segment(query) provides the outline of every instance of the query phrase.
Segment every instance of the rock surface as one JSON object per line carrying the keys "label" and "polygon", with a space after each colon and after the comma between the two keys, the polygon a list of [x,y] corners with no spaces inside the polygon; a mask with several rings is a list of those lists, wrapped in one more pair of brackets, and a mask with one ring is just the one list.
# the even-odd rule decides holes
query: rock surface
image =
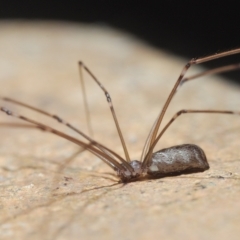
{"label": "rock surface", "polygon": [[[0,127],[0,184],[1,190],[0,239],[120,239],[239,239],[240,229],[240,155],[239,151],[240,137],[240,117],[231,115],[187,114],[177,119],[163,137],[156,149],[184,143],[196,143],[205,150],[211,169],[203,173],[134,182],[127,184],[118,183],[111,169],[95,156],[85,152],[70,160],[71,156],[78,150],[77,146],[52,134],[26,128],[13,129],[5,126]],[[111,94],[118,118],[132,159],[139,159],[144,142],[150,128],[162,107],[182,68],[187,61],[147,45],[131,36],[104,26],[86,25],[57,22],[0,22],[0,78],[1,86],[0,95],[10,97],[33,105],[46,111],[57,114],[82,130],[88,133],[82,100],[77,63],[80,59],[89,67]],[[223,80],[218,76],[209,76],[187,83],[176,95],[166,115],[167,120],[177,111],[183,109],[207,109],[240,110],[240,88]],[[122,155],[121,146],[104,95],[90,78],[85,74],[86,85],[95,139]],[[18,106],[2,101],[0,106],[5,106],[18,113],[27,116],[72,135],[78,137],[75,133],[51,119]],[[2,113],[0,117],[0,122],[23,122],[11,118]],[[190,72],[200,72],[201,68],[193,67]]]}

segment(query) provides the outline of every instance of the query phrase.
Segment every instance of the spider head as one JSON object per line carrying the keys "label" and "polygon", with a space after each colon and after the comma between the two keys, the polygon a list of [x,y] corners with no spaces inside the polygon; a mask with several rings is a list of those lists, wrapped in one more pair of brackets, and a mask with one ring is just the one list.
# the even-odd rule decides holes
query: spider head
{"label": "spider head", "polygon": [[124,168],[124,170],[117,169],[117,173],[122,182],[129,182],[138,178],[142,175],[144,171],[143,172],[142,166],[142,162],[141,162],[137,160],[133,160],[129,163],[133,170],[132,172],[126,168],[123,164],[121,164]]}

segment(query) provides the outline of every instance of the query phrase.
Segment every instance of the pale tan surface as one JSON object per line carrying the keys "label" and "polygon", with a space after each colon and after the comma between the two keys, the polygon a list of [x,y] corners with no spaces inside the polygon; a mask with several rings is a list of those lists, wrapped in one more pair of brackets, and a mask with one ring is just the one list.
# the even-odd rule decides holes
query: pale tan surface
{"label": "pale tan surface", "polygon": [[[207,115],[196,115],[181,116],[165,134],[158,148],[184,143],[194,143],[200,145],[206,152],[211,168],[208,172],[177,177],[135,182],[124,185],[116,183],[111,175],[98,173],[112,173],[111,169],[91,154],[83,154],[79,156],[60,173],[59,167],[77,148],[73,144],[47,133],[32,130],[0,128],[0,182],[1,190],[0,239],[173,239],[239,239],[240,229],[240,156],[239,150],[240,120],[239,116]],[[111,94],[132,159],[139,158],[144,141],[153,122],[186,61],[145,45],[132,37],[105,27],[78,25],[63,23],[31,23],[1,22],[0,27],[0,78],[1,86],[0,95],[14,98],[58,114],[77,126],[87,132],[81,98],[77,65],[77,60],[83,60],[107,88]],[[175,98],[167,115],[168,119],[179,109],[221,109],[240,110],[240,88],[221,81],[218,76],[197,80],[184,86]],[[86,79],[95,135],[98,140],[121,154],[121,148],[104,96],[90,79]],[[20,113],[64,130],[54,122],[29,111],[4,103],[0,103]],[[0,117],[1,122],[13,120],[2,113]]]}

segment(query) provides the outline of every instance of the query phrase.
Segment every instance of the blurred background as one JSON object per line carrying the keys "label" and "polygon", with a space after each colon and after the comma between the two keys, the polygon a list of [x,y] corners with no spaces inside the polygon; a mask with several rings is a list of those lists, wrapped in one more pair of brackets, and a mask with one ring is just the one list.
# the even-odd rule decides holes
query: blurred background
{"label": "blurred background", "polygon": [[[56,20],[98,24],[107,25],[123,30],[140,38],[153,46],[161,48],[178,55],[189,58],[202,56],[211,54],[216,52],[240,47],[240,37],[239,24],[240,20],[239,9],[237,2],[231,1],[175,1],[171,0],[165,1],[105,1],[101,0],[97,1],[90,0],[86,1],[37,1],[23,1],[9,0],[0,2],[0,19],[50,20]],[[240,61],[240,56],[234,56],[205,64],[208,67],[218,66],[222,64],[229,64],[235,62]],[[226,74],[233,81],[240,82],[239,72],[237,71]]]}

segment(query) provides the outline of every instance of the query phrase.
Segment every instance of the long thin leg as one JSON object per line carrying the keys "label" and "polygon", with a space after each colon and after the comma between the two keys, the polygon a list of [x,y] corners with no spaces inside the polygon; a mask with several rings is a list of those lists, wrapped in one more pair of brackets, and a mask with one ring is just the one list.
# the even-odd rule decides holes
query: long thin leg
{"label": "long thin leg", "polygon": [[142,162],[146,154],[146,151],[149,149],[150,145],[150,138],[153,132],[156,125],[157,119],[159,118],[157,118],[154,123],[153,126],[152,126],[150,131],[148,135],[146,140],[145,141],[143,149],[141,155],[140,161]]}
{"label": "long thin leg", "polygon": [[37,129],[35,128],[40,129],[35,126],[30,124],[12,123],[4,122],[0,122],[0,127],[4,127],[17,128],[24,128]]}
{"label": "long thin leg", "polygon": [[116,127],[118,132],[124,152],[125,156],[127,161],[130,162],[130,159],[128,151],[122,134],[118,121],[116,115],[111,98],[110,94],[109,93],[106,89],[93,74],[83,63],[84,62],[79,62],[79,65],[80,69],[82,67],[93,79],[103,91],[105,95],[111,111],[115,124]]}
{"label": "long thin leg", "polygon": [[66,139],[86,149],[98,157],[99,157],[107,164],[112,168],[115,170],[118,169],[121,171],[125,171],[124,167],[115,160],[99,150],[95,147],[91,145],[93,145],[93,142],[88,143],[88,144],[81,141],[75,138],[65,134],[55,129],[38,122],[26,117],[17,114],[12,112],[4,107],[1,107],[0,109],[8,115],[22,120],[30,123],[34,125],[35,125],[36,128],[45,131],[50,132],[61,137]]}
{"label": "long thin leg", "polygon": [[[185,83],[191,80],[193,80],[199,78],[203,76],[220,73],[237,70],[240,69],[240,63],[236,63],[238,64],[233,64],[216,68],[201,72],[201,73],[189,76],[182,79],[175,93],[176,94],[179,88]],[[147,149],[149,149],[150,145],[150,138],[156,125],[156,120],[152,127],[148,136],[145,142],[142,153],[141,157],[141,161],[142,161],[146,153]]]}
{"label": "long thin leg", "polygon": [[190,113],[206,113],[223,114],[227,114],[240,115],[240,112],[236,111],[218,110],[181,110],[177,112],[165,126],[159,134],[151,147],[152,148],[154,148],[158,141],[171,124],[177,119],[180,115]]}
{"label": "long thin leg", "polygon": [[92,128],[90,114],[87,100],[85,84],[83,75],[82,66],[81,64],[77,65],[79,66],[79,71],[81,87],[83,96],[83,100],[85,112],[86,118],[89,134],[92,138],[93,136],[93,130]]}
{"label": "long thin leg", "polygon": [[[0,127],[4,127],[17,128],[25,128],[36,129],[40,130],[38,129],[40,128],[34,125],[29,124],[13,123],[4,122],[0,122]],[[64,169],[66,165],[70,163],[74,158],[85,150],[86,149],[80,148],[82,149],[79,149],[66,160],[61,164],[59,168],[60,172]]]}
{"label": "long thin leg", "polygon": [[216,68],[201,72],[202,73],[197,74],[187,77],[183,78],[180,84],[181,87],[185,82],[196,79],[197,78],[199,78],[203,76],[209,75],[222,73],[230,71],[232,71],[240,69],[240,63],[236,63],[238,64],[233,64],[229,65]]}
{"label": "long thin leg", "polygon": [[[25,128],[36,129],[46,131],[52,133],[53,133],[51,130],[51,132],[47,129],[43,129],[42,127],[28,124],[10,123],[0,122],[0,127],[4,127],[19,128]],[[64,167],[72,161],[77,155],[81,153],[85,150],[90,150],[86,148],[80,148],[82,149],[78,149],[74,154],[73,152],[72,156],[67,159],[64,163],[60,165],[59,172],[61,172]],[[105,162],[106,164],[115,170],[116,168],[117,167],[112,164],[111,164],[102,157],[102,156],[95,154],[92,152],[95,155]],[[56,133],[55,133],[53,134],[60,135]]]}
{"label": "long thin leg", "polygon": [[93,143],[92,144],[96,146],[102,151],[106,154],[108,154],[110,158],[111,157],[113,156],[120,160],[129,171],[132,172],[133,170],[131,166],[121,157],[117,154],[103,145],[94,140],[85,134],[81,131],[76,128],[58,116],[54,114],[49,113],[45,111],[21,102],[16,100],[4,97],[1,97],[2,100],[5,101],[13,103],[40,113],[52,118],[56,120],[60,123],[63,124],[81,135],[89,141]]}
{"label": "long thin leg", "polygon": [[187,63],[182,70],[182,71],[174,86],[167,99],[160,114],[158,118],[151,137],[150,138],[150,142],[149,146],[150,146],[145,157],[144,158],[142,166],[145,167],[150,159],[153,152],[153,148],[152,146],[156,139],[160,125],[167,109],[178,87],[185,75],[187,71],[192,65],[199,64],[201,63],[210,61],[215,59],[224,57],[240,53],[240,48],[236,49],[219,53],[205,57],[199,58],[194,58]]}

